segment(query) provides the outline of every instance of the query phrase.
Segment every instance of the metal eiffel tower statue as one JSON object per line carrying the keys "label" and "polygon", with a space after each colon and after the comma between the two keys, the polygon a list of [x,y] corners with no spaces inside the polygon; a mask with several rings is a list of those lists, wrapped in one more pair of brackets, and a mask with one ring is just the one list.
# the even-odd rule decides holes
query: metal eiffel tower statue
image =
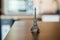
{"label": "metal eiffel tower statue", "polygon": [[34,33],[39,33],[39,30],[37,22],[36,13],[36,8],[33,10],[35,10],[34,19],[34,23],[31,29],[31,32]]}

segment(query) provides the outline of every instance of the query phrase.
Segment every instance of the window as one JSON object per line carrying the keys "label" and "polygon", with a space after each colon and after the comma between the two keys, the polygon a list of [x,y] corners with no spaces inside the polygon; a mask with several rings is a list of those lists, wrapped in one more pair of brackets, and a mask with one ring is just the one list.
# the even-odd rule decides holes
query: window
{"label": "window", "polygon": [[18,15],[20,14],[21,15],[28,15],[32,14],[33,10],[32,4],[32,0],[4,0],[5,4],[4,2],[4,10],[5,14],[9,14],[13,15],[11,14],[16,15],[14,14]]}

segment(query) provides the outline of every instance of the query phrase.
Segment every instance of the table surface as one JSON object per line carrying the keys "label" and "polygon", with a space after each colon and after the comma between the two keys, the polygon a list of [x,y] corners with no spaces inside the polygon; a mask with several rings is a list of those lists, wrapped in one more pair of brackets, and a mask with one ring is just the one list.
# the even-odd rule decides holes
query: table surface
{"label": "table surface", "polygon": [[[15,21],[15,22],[12,27],[11,29],[4,40],[34,40],[34,38],[31,32],[31,30],[30,30],[33,24],[33,21],[31,20],[22,20],[18,21]],[[58,22],[45,22],[37,21],[39,29],[40,29],[40,33],[39,33],[37,38],[39,39],[37,40],[60,40],[59,36],[60,38],[60,23]]]}

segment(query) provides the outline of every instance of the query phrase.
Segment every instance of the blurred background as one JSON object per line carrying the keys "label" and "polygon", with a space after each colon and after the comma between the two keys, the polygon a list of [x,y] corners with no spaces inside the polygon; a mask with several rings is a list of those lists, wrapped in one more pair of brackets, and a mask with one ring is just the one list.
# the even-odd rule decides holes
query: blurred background
{"label": "blurred background", "polygon": [[[4,5],[3,3],[4,8],[3,6],[4,9],[4,13],[8,15],[27,15],[31,15],[33,11],[32,8],[33,10],[32,4],[32,0],[3,0]],[[12,13],[13,13],[14,14],[12,14]]]}

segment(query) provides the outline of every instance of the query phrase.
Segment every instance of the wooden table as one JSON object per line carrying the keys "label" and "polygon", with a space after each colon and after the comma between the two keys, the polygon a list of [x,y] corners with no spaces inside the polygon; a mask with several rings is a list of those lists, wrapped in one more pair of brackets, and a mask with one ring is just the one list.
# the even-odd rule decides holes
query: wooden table
{"label": "wooden table", "polygon": [[[33,40],[33,38],[32,34],[30,30],[33,24],[33,21],[31,20],[21,20],[19,21],[15,21],[15,22],[12,27],[8,34],[7,35],[5,39],[6,40]],[[38,25],[40,30],[40,33],[38,35],[38,40],[60,40],[60,23],[58,22],[44,22],[38,21]]]}

